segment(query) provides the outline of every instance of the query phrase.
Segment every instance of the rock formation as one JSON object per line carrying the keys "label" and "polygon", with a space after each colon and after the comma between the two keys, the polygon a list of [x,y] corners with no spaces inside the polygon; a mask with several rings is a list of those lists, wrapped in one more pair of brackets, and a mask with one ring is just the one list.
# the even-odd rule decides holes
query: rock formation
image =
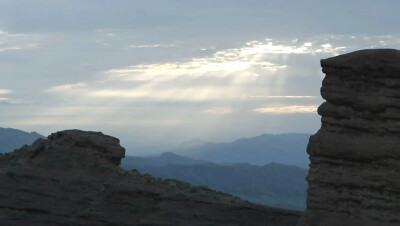
{"label": "rock formation", "polygon": [[25,146],[11,153],[0,155],[0,225],[15,226],[78,225],[150,225],[154,226],[179,225],[271,225],[295,225],[300,216],[300,212],[272,208],[249,203],[232,196],[203,187],[196,187],[180,181],[162,179],[140,174],[135,171],[126,171],[118,166],[126,151],[119,144],[118,139],[98,133],[70,130],[54,133],[46,139],[40,139],[30,146]]}
{"label": "rock formation", "polygon": [[311,137],[307,150],[310,156],[311,164],[307,179],[309,184],[307,202],[307,209],[298,225],[348,226],[360,225],[367,226],[400,225],[400,51],[387,49],[363,50],[327,59],[321,61],[323,71],[326,75],[322,83],[321,93],[326,102],[319,107],[318,112],[322,117],[322,125],[320,130]]}

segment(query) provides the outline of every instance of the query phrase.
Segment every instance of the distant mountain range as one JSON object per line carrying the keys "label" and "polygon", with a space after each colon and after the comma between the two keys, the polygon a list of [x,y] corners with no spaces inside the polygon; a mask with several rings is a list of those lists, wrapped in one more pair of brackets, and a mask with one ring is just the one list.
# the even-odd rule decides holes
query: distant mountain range
{"label": "distant mountain range", "polygon": [[159,156],[153,157],[139,157],[127,156],[123,159],[122,160],[122,164],[123,168],[129,168],[133,169],[137,167],[144,166],[153,166],[157,167],[171,165],[169,164],[182,165],[193,165],[208,164],[210,163],[205,161],[199,160],[197,160],[186,157],[180,156],[176,154],[169,152],[165,152]]}
{"label": "distant mountain range", "polygon": [[291,209],[303,210],[305,207],[307,184],[305,180],[308,171],[302,168],[275,163],[271,163],[264,166],[256,166],[248,164],[215,164],[204,161],[191,159],[187,157],[183,157],[172,153],[165,153],[158,157],[136,157],[128,156],[122,160],[122,167],[125,169],[136,169],[142,173],[147,173],[153,176],[168,179],[175,179],[182,180],[195,185],[209,186],[210,188],[228,193],[256,203],[272,206]]}
{"label": "distant mountain range", "polygon": [[45,138],[45,137],[35,132],[33,132],[29,133],[21,130],[9,128],[1,128],[0,126],[0,153],[4,153],[14,151],[14,150],[19,148],[26,144],[29,145],[33,143],[36,139],[41,138]]}
{"label": "distant mountain range", "polygon": [[[277,135],[265,134],[256,137],[239,139],[229,143],[207,143],[196,141],[198,142],[187,142],[183,145],[177,147],[177,149],[170,151],[180,155],[194,159],[217,163],[247,163],[262,166],[266,164],[274,162],[289,165],[295,165],[304,168],[308,168],[309,164],[309,160],[306,148],[309,140],[310,134],[289,133],[290,134],[281,134]],[[192,145],[187,145],[191,143],[195,143]]]}

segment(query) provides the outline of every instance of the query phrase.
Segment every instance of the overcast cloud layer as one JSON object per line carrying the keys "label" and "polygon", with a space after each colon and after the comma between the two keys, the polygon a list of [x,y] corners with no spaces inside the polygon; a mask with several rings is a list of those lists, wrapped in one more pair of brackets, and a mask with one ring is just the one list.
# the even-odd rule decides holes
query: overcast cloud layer
{"label": "overcast cloud layer", "polygon": [[400,6],[398,1],[339,1],[240,1],[217,0],[209,1],[105,1],[1,0],[0,8],[0,127],[11,127],[48,134],[62,129],[75,128],[87,130],[99,130],[120,138],[131,154],[144,154],[143,146],[166,146],[197,138],[213,141],[228,141],[236,138],[253,136],[263,133],[314,132],[320,127],[320,119],[315,110],[323,101],[320,97],[319,91],[323,77],[319,63],[320,59],[366,48],[398,48],[400,44],[400,34],[397,29],[400,19],[396,11]]}

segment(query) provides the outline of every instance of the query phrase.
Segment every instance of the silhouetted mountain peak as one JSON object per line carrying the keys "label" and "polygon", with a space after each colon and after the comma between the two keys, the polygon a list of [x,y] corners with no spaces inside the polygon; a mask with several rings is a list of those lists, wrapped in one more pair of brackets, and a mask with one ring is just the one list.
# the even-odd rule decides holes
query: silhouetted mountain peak
{"label": "silhouetted mountain peak", "polygon": [[45,137],[36,132],[26,132],[21,130],[10,128],[1,128],[0,126],[0,153],[3,153],[10,152],[25,145],[29,145],[33,143],[36,139],[41,138],[45,138]]}
{"label": "silhouetted mountain peak", "polygon": [[171,158],[182,157],[178,155],[171,152],[165,152],[161,154],[160,157],[167,158]]}

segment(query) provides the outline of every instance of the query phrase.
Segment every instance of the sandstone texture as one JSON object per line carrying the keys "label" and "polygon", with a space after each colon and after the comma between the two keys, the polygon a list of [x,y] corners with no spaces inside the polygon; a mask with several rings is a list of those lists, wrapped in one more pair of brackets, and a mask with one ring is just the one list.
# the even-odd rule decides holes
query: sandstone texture
{"label": "sandstone texture", "polygon": [[400,51],[389,49],[376,49],[359,51],[327,59],[320,61],[325,75],[321,90],[321,96],[327,101],[319,107],[318,112],[322,117],[322,125],[320,130],[310,138],[307,150],[310,156],[311,164],[307,179],[309,184],[307,202],[307,209],[297,225],[345,226],[347,225],[380,226],[400,225]]}
{"label": "sandstone texture", "polygon": [[118,166],[126,151],[119,144],[118,139],[95,132],[87,132],[76,130],[69,130],[52,134],[46,139],[39,139],[30,146],[25,146],[11,153],[0,155],[0,226],[11,226],[86,225],[146,225],[150,226],[173,225],[209,226],[214,225],[284,225],[295,225],[300,216],[300,212],[273,208],[252,204],[235,197],[203,187],[198,187],[176,180],[164,180],[140,174],[134,170],[126,171]]}

